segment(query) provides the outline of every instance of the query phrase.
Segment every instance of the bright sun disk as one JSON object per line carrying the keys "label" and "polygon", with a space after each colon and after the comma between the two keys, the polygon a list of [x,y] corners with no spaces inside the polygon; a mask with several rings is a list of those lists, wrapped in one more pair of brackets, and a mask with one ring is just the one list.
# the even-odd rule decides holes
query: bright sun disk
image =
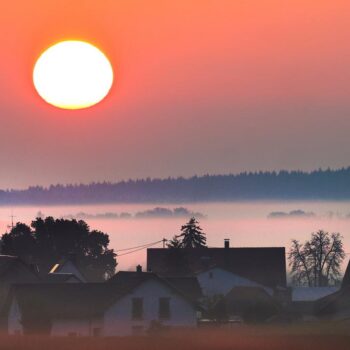
{"label": "bright sun disk", "polygon": [[38,93],[46,102],[57,107],[65,109],[80,109],[92,106],[104,99],[108,93],[113,83],[113,69],[107,57],[96,47],[86,42],[74,40],[60,42],[52,46],[42,53],[34,66],[33,77],[34,85]]}

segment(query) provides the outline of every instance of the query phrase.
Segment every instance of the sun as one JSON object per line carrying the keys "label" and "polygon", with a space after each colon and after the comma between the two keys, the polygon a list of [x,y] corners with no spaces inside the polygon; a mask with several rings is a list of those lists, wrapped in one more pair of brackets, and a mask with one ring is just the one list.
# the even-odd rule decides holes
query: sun
{"label": "sun", "polygon": [[50,47],[45,51],[41,55],[36,62],[33,72],[33,82],[37,92],[46,102],[54,106],[64,109],[80,109],[90,107],[104,99],[109,92],[112,86],[114,77],[113,69],[108,59],[104,53],[96,47],[87,42],[75,40],[62,41]]}

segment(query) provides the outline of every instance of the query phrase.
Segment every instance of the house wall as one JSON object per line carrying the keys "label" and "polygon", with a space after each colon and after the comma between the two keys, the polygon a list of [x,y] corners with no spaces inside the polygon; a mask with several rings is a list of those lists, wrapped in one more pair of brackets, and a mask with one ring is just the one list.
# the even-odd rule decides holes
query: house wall
{"label": "house wall", "polygon": [[[165,285],[155,280],[151,280],[144,283],[132,292],[122,298],[118,301],[105,312],[104,319],[104,335],[111,336],[122,336],[142,333],[148,329],[152,320],[158,320],[159,302],[159,298],[164,297],[170,298],[170,320],[160,321],[164,326],[179,327],[195,327],[197,324],[197,320],[195,307],[184,298]],[[132,298],[143,297],[143,320],[132,320]]]}
{"label": "house wall", "polygon": [[14,299],[11,304],[9,311],[8,318],[8,334],[10,335],[14,335],[23,334],[23,328],[21,322],[21,315],[20,311],[19,306],[16,300]]}
{"label": "house wall", "polygon": [[240,286],[260,287],[264,288],[269,295],[273,295],[273,291],[271,288],[265,287],[255,282],[232,273],[223,269],[217,268],[213,268],[204,272],[200,272],[196,276],[202,290],[203,295],[209,297],[216,295],[225,295],[235,287]]}

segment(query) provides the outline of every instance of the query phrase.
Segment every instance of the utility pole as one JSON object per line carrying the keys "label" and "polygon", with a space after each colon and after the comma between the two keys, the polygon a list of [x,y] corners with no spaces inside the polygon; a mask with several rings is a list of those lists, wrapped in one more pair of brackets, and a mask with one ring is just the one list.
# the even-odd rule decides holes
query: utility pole
{"label": "utility pole", "polygon": [[165,248],[165,245],[167,241],[167,239],[163,238],[162,240],[163,244],[163,248]]}
{"label": "utility pole", "polygon": [[7,228],[12,230],[14,227],[14,218],[17,216],[14,216],[12,210],[11,212],[11,216],[10,214],[11,221],[11,225],[7,225]]}

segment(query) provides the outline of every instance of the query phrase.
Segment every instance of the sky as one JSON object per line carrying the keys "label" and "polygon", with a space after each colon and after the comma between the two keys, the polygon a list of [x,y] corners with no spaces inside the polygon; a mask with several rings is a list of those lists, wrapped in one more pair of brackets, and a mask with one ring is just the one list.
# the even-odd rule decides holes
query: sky
{"label": "sky", "polygon": [[[21,188],[31,185],[48,185],[54,183],[71,183],[151,177],[186,176],[260,170],[296,169],[309,170],[321,167],[340,167],[350,165],[350,43],[349,0],[321,0],[151,0],[3,0],[0,5],[0,165],[0,188]],[[85,40],[97,46],[110,58],[115,74],[115,81],[109,96],[99,104],[88,109],[75,111],[58,109],[45,103],[35,91],[32,80],[33,67],[40,54],[51,45],[65,39]]]}

